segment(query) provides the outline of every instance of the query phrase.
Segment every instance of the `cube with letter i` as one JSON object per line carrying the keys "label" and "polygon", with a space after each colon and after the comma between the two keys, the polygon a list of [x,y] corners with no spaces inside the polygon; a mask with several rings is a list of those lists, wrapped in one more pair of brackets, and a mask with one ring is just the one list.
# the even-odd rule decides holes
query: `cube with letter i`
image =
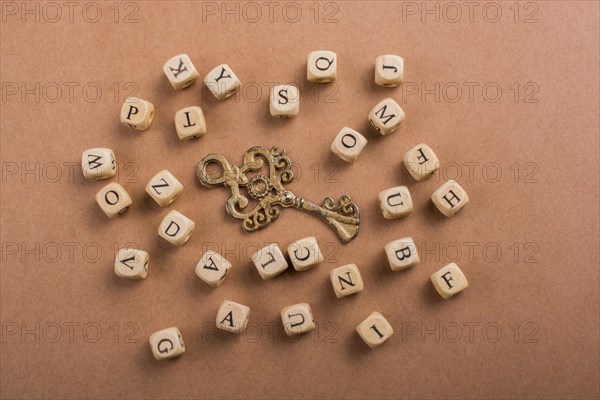
{"label": "cube with letter i", "polygon": [[356,331],[363,340],[371,349],[379,346],[389,339],[389,338],[393,333],[393,328],[380,312],[373,312],[363,321],[356,327]]}

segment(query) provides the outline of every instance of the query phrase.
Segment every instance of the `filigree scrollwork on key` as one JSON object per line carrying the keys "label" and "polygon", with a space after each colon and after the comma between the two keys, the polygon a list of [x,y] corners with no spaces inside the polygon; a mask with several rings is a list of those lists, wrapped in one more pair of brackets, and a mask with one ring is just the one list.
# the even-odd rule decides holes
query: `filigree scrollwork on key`
{"label": "filigree scrollwork on key", "polygon": [[[287,156],[285,150],[279,151],[274,147],[269,150],[257,146],[246,150],[242,166],[232,165],[220,154],[209,154],[198,164],[197,175],[202,184],[208,186],[217,186],[224,185],[230,188],[231,194],[226,204],[226,209],[229,215],[242,221],[243,228],[247,231],[253,231],[265,227],[279,216],[280,211],[279,207],[293,207],[314,213],[329,223],[336,231],[341,240],[345,243],[351,240],[358,234],[359,220],[359,209],[351,200],[349,196],[343,195],[338,204],[331,198],[325,198],[321,207],[296,196],[284,187],[284,184],[291,183],[294,177],[291,167],[291,162]],[[246,188],[249,197],[259,202],[250,211],[244,212],[249,203],[248,198],[240,193],[240,187]],[[207,170],[209,166],[215,164],[223,170],[222,174],[217,177],[212,177]],[[266,167],[268,174],[260,174]]]}

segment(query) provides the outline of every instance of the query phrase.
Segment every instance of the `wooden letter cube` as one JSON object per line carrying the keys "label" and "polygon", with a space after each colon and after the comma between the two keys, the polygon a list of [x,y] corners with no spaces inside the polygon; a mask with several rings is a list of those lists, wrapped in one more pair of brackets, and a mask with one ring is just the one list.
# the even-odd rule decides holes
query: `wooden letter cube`
{"label": "wooden letter cube", "polygon": [[206,133],[206,121],[202,109],[196,105],[191,107],[184,108],[176,112],[175,117],[175,125],[178,136],[181,140],[188,140],[202,136]]}
{"label": "wooden letter cube", "polygon": [[439,160],[434,152],[428,145],[422,143],[407,151],[404,156],[403,161],[406,168],[413,178],[417,181],[423,181],[434,173],[439,167]]}
{"label": "wooden letter cube", "polygon": [[173,327],[161,330],[154,333],[150,336],[149,340],[152,352],[156,360],[164,360],[174,358],[182,355],[185,351],[185,347],[181,333],[176,327]]}
{"label": "wooden letter cube", "polygon": [[187,54],[182,54],[175,56],[166,62],[163,67],[164,72],[174,89],[182,89],[192,85],[199,76],[199,75],[191,60]]}
{"label": "wooden letter cube", "polygon": [[234,333],[240,333],[245,330],[249,319],[250,308],[241,304],[226,300],[221,304],[216,317],[216,326],[221,329]]}
{"label": "wooden letter cube", "polygon": [[100,190],[95,197],[96,201],[102,210],[108,217],[112,219],[127,211],[132,202],[130,196],[120,184],[112,182]]}
{"label": "wooden letter cube", "polygon": [[375,84],[386,87],[395,87],[401,85],[403,80],[404,65],[404,61],[402,57],[395,55],[381,55],[376,58],[375,67]]}
{"label": "wooden letter cube", "polygon": [[198,277],[211,286],[216,287],[220,286],[224,280],[232,266],[231,263],[219,254],[209,249],[201,258],[197,264],[195,270]]}
{"label": "wooden letter cube", "polygon": [[442,298],[448,299],[460,292],[468,287],[468,282],[465,276],[456,263],[450,263],[438,271],[431,275],[430,279],[433,285]]}
{"label": "wooden letter cube", "polygon": [[183,185],[167,170],[162,170],[152,177],[146,186],[145,190],[156,202],[159,206],[164,207],[172,203],[181,193],[183,189]]}
{"label": "wooden letter cube", "polygon": [[85,150],[82,154],[82,163],[81,163],[83,175],[85,179],[92,181],[110,178],[114,176],[116,172],[116,163],[114,154],[112,150],[108,148],[93,148]]}
{"label": "wooden letter cube", "polygon": [[300,93],[297,87],[289,85],[278,85],[273,87],[270,96],[270,114],[275,117],[284,118],[292,118],[298,115],[300,106]]}
{"label": "wooden letter cube", "polygon": [[364,285],[360,273],[356,264],[348,264],[331,270],[330,275],[330,279],[337,298],[341,298],[364,290]]}
{"label": "wooden letter cube", "polygon": [[301,303],[285,307],[281,312],[281,316],[284,329],[288,336],[294,336],[308,332],[315,328],[314,318],[309,304],[305,303]]}
{"label": "wooden letter cube", "polygon": [[195,227],[195,223],[193,221],[182,214],[172,209],[165,217],[160,224],[158,231],[159,236],[176,246],[181,246],[187,242]]}
{"label": "wooden letter cube", "polygon": [[337,76],[337,56],[335,52],[321,50],[323,51],[314,51],[308,54],[307,61],[307,79],[312,82],[323,83],[332,82],[336,80]]}
{"label": "wooden letter cube", "polygon": [[380,134],[385,136],[391,134],[400,124],[405,118],[405,114],[401,107],[391,98],[386,98],[373,107],[370,112],[368,118],[371,124]]}
{"label": "wooden letter cube", "polygon": [[370,348],[374,348],[384,343],[393,333],[393,329],[387,320],[378,312],[373,312],[363,321],[356,327],[356,331],[364,341]]}
{"label": "wooden letter cube", "polygon": [[385,246],[385,251],[392,271],[402,270],[418,264],[420,261],[416,245],[411,237],[406,237],[387,243]]}
{"label": "wooden letter cube", "polygon": [[252,256],[252,260],[255,266],[264,281],[265,280],[270,279],[280,274],[288,268],[288,264],[278,245],[276,244],[269,244],[257,252]]}
{"label": "wooden letter cube", "polygon": [[463,208],[469,201],[469,197],[462,187],[456,182],[452,180],[448,180],[432,194],[431,199],[438,210],[447,217],[451,217]]}
{"label": "wooden letter cube", "polygon": [[130,97],[126,99],[122,107],[120,118],[123,124],[137,130],[143,131],[149,128],[153,120],[154,114],[154,108],[153,104],[147,101],[137,98]]}
{"label": "wooden letter cube", "polygon": [[204,79],[204,83],[216,98],[221,101],[226,99],[233,95],[239,88],[241,84],[238,78],[227,64],[221,64],[209,72]]}
{"label": "wooden letter cube", "polygon": [[149,256],[146,251],[135,249],[119,249],[115,258],[114,269],[115,274],[120,277],[136,280],[145,279],[148,273]]}
{"label": "wooden letter cube", "polygon": [[303,271],[311,268],[321,263],[324,259],[315,237],[307,237],[294,242],[289,245],[287,251],[293,266],[296,271]]}
{"label": "wooden letter cube", "polygon": [[354,162],[357,158],[367,143],[367,139],[357,131],[347,127],[343,127],[337,135],[331,145],[331,151],[343,160],[349,162]]}
{"label": "wooden letter cube", "polygon": [[404,186],[399,186],[381,191],[379,196],[380,208],[385,219],[394,219],[406,216],[413,211],[413,203],[408,188]]}

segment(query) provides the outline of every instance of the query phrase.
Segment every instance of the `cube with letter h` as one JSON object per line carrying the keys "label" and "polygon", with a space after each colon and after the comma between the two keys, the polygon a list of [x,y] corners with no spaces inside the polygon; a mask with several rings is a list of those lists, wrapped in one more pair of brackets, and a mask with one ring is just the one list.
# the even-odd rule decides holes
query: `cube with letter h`
{"label": "cube with letter h", "polygon": [[456,182],[452,180],[448,180],[432,194],[431,199],[438,210],[447,217],[451,217],[463,208],[469,201],[469,197],[463,188]]}

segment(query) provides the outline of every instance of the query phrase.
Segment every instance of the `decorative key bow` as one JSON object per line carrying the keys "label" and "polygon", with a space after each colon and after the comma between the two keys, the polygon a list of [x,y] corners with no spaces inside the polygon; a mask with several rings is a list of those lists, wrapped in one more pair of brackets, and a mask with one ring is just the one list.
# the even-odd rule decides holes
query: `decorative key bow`
{"label": "decorative key bow", "polygon": [[[270,150],[257,146],[251,148],[245,152],[242,166],[232,165],[220,154],[210,154],[203,158],[197,169],[197,177],[204,186],[217,186],[224,185],[229,187],[232,193],[227,201],[226,208],[228,214],[235,218],[243,220],[243,228],[250,232],[265,227],[279,216],[279,207],[293,207],[311,212],[326,221],[337,233],[342,242],[347,243],[357,235],[359,230],[359,209],[346,194],[341,197],[338,206],[332,198],[326,198],[320,206],[296,196],[290,191],[284,188],[284,184],[292,182],[294,177],[291,168],[291,163],[284,150],[278,152],[276,146]],[[243,212],[249,203],[248,198],[240,193],[240,187],[246,187],[249,196],[259,202],[251,211]],[[223,171],[221,176],[211,177],[206,168],[211,164],[217,164]],[[268,167],[269,175],[265,176],[259,174],[263,167]],[[257,173],[250,177],[245,174]]]}

